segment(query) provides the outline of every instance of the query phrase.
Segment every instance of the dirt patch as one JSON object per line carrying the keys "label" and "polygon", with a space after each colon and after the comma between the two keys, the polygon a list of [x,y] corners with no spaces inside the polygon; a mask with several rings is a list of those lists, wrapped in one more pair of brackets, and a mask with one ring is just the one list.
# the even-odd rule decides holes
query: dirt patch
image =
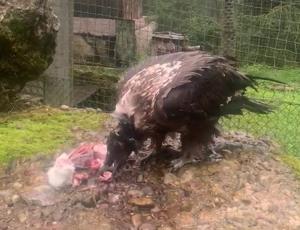
{"label": "dirt patch", "polygon": [[[48,186],[46,180],[46,172],[54,159],[46,158],[25,162],[15,167],[11,175],[3,174],[0,180],[0,229],[130,229],[141,229],[145,230],[158,229],[162,230],[175,229],[300,229],[300,204],[299,182],[293,178],[293,173],[278,161],[274,153],[277,148],[270,142],[266,140],[258,140],[240,133],[229,133],[217,140],[223,159],[217,162],[206,162],[197,165],[185,167],[175,174],[168,172],[166,162],[153,163],[142,169],[136,166],[130,170],[124,171],[113,183],[103,183],[94,188],[82,187],[76,189],[68,188],[63,191],[57,191]],[[172,140],[176,145],[176,140]]]}

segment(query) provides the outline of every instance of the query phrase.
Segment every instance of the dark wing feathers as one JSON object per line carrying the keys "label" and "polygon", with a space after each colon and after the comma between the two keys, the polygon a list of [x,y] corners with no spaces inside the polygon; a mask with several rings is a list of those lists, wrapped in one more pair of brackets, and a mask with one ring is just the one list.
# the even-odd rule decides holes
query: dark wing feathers
{"label": "dark wing feathers", "polygon": [[[232,66],[228,64],[225,58],[219,57],[205,56],[201,55],[193,61],[186,63],[186,70],[182,75],[178,75],[176,79],[165,88],[161,89],[160,96],[157,101],[155,109],[164,119],[168,119],[182,121],[195,118],[202,119],[228,114],[240,114],[242,109],[246,109],[257,112],[254,105],[258,105],[248,100],[242,95],[248,86],[256,89],[257,82],[253,79],[247,77],[239,72]],[[262,112],[267,110],[267,108],[259,106],[257,110]],[[235,95],[240,91],[241,95]],[[226,109],[228,104],[230,108]]]}
{"label": "dark wing feathers", "polygon": [[[192,52],[181,52],[153,57],[128,70],[120,82],[120,97],[130,90],[137,86],[141,88],[133,90],[141,94],[152,84],[158,84],[161,77],[169,77],[166,75],[160,75],[154,71],[150,73],[146,71],[150,67],[167,63],[181,62],[181,66],[171,80],[160,86],[158,95],[153,96],[155,102],[154,105],[155,116],[160,118],[160,120],[165,120],[184,121],[188,119],[199,118],[207,118],[217,116],[232,114],[240,114],[243,109],[261,113],[268,112],[268,107],[260,103],[253,102],[245,97],[244,93],[248,87],[256,89],[257,82],[255,77],[250,77],[237,71],[230,60],[219,56],[213,56],[207,53],[200,51]],[[137,77],[132,83],[128,83],[132,77]],[[140,97],[139,104],[143,103],[143,97]],[[145,70],[144,75],[138,73]],[[141,84],[135,82],[140,80]],[[155,75],[160,77],[154,77]]]}

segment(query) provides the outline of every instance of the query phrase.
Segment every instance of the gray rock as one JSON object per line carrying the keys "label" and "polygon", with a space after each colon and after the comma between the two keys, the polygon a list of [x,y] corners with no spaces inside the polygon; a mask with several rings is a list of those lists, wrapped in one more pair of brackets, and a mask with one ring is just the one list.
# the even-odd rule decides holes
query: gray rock
{"label": "gray rock", "polygon": [[27,203],[42,206],[50,206],[55,204],[61,200],[58,192],[51,187],[52,186],[44,185],[40,185],[42,186],[35,187],[26,192],[22,193],[21,196]]}
{"label": "gray rock", "polygon": [[131,197],[135,198],[144,196],[144,195],[143,191],[139,190],[129,190],[127,193],[128,196]]}
{"label": "gray rock", "polygon": [[129,204],[134,205],[139,207],[148,208],[153,208],[155,205],[153,199],[150,197],[139,197],[137,198],[133,198],[128,201]]}
{"label": "gray rock", "polygon": [[18,190],[19,189],[20,189],[24,186],[20,183],[18,182],[16,182],[13,184],[13,188]]}
{"label": "gray rock", "polygon": [[20,201],[20,196],[16,194],[12,196],[11,200],[13,204],[15,204]]}
{"label": "gray rock", "polygon": [[154,224],[150,223],[146,223],[142,224],[139,228],[139,230],[156,230],[157,228]]}
{"label": "gray rock", "polygon": [[143,176],[141,173],[137,178],[137,182],[139,183],[143,182],[144,177]]}
{"label": "gray rock", "polygon": [[160,230],[172,230],[174,229],[169,226],[161,226],[157,229]]}
{"label": "gray rock", "polygon": [[61,108],[63,110],[69,110],[71,108],[69,106],[65,105],[61,105],[60,109]]}
{"label": "gray rock", "polygon": [[183,229],[187,228],[194,229],[196,222],[196,221],[193,217],[192,213],[188,212],[182,212],[178,214],[176,218],[176,225],[177,225],[179,229]]}
{"label": "gray rock", "polygon": [[96,113],[96,109],[92,108],[86,108],[85,110],[88,112],[94,113],[95,111]]}
{"label": "gray rock", "polygon": [[155,207],[151,209],[152,214],[153,213],[157,213],[161,211],[161,209],[157,206],[155,206]]}
{"label": "gray rock", "polygon": [[0,199],[4,200],[7,204],[8,203],[12,201],[11,200],[12,195],[13,195],[11,190],[0,190]]}
{"label": "gray rock", "polygon": [[145,187],[142,189],[142,191],[143,193],[148,196],[152,196],[154,193],[153,189],[149,186]]}
{"label": "gray rock", "polygon": [[166,173],[164,177],[164,184],[169,185],[170,185],[174,186],[179,185],[179,178],[175,175],[171,173]]}
{"label": "gray rock", "polygon": [[18,220],[22,223],[26,222],[27,218],[28,220],[28,215],[27,214],[22,212],[22,214],[21,212],[18,216]]}
{"label": "gray rock", "polygon": [[119,200],[120,202],[120,195],[111,193],[109,193],[108,196],[108,202],[114,204],[118,202]]}
{"label": "gray rock", "polygon": [[54,212],[53,215],[53,219],[57,222],[61,221],[63,218],[64,211],[62,210],[58,210]]}
{"label": "gray rock", "polygon": [[193,181],[194,176],[194,172],[190,169],[189,169],[185,171],[184,172],[180,177],[180,182],[183,183],[187,183],[191,181],[192,179]]}
{"label": "gray rock", "polygon": [[141,214],[134,214],[131,218],[132,223],[134,227],[138,228],[142,223],[142,218]]}

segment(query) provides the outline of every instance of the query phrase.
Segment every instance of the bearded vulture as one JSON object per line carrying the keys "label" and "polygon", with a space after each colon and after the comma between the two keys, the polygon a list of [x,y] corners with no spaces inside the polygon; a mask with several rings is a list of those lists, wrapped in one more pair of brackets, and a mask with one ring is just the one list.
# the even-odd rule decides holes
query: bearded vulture
{"label": "bearded vulture", "polygon": [[117,126],[109,135],[107,141],[108,154],[102,171],[120,168],[126,161],[132,152],[138,153],[139,148],[145,140],[150,138],[154,153],[158,153],[167,134],[176,132],[181,134],[181,157],[173,161],[172,165],[175,170],[184,165],[204,158],[214,137],[220,133],[216,126],[220,117],[232,115],[242,115],[244,109],[255,113],[266,114],[272,111],[269,105],[249,99],[244,93],[248,87],[256,89],[257,81],[254,79],[273,80],[245,75],[236,69],[230,60],[224,57],[211,55],[201,51],[191,51],[189,52],[181,52],[152,57],[127,71],[119,83],[118,100],[113,114],[118,122]]}

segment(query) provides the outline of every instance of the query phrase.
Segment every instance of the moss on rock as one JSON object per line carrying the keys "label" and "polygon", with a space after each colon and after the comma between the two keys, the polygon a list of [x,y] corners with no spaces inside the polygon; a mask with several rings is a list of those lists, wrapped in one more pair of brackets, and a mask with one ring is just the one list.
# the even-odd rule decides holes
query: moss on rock
{"label": "moss on rock", "polygon": [[[55,52],[57,31],[58,29],[58,22],[50,7],[46,4],[48,0],[41,0],[33,3],[33,1],[24,8],[20,8],[19,4],[7,4],[7,10],[0,12],[0,97],[0,110],[4,109],[13,101],[16,96],[24,87],[27,82],[37,79],[49,66],[52,63]],[[5,8],[3,5],[1,9]]]}

